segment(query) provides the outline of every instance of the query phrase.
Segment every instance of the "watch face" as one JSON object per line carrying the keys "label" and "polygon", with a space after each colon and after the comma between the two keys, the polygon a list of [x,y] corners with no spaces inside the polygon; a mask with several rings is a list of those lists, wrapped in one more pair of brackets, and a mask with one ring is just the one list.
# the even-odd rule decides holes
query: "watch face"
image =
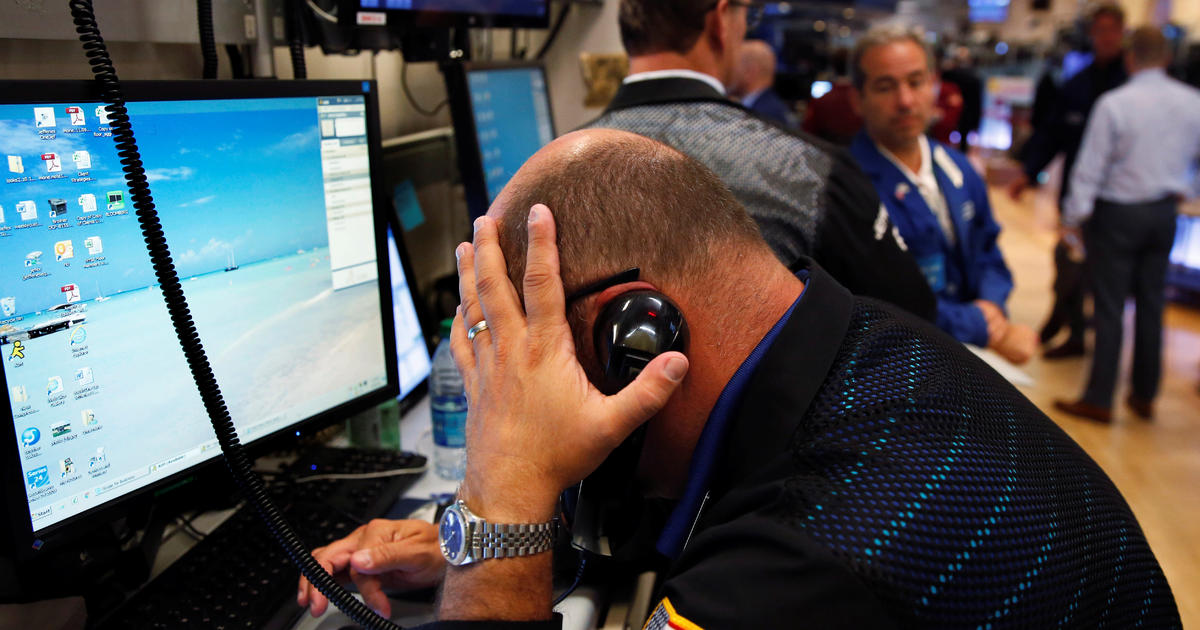
{"label": "watch face", "polygon": [[460,564],[466,557],[465,532],[465,524],[460,513],[452,506],[443,513],[439,529],[439,540],[441,549],[447,561],[454,565]]}

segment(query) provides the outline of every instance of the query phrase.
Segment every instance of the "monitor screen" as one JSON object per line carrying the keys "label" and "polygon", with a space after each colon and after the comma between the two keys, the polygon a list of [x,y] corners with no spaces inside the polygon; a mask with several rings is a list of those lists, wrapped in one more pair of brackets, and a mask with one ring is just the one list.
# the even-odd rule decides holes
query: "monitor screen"
{"label": "monitor screen", "polygon": [[554,139],[554,131],[544,75],[541,66],[467,70],[467,82],[473,118],[489,204],[499,193],[524,162],[543,146]]}
{"label": "monitor screen", "polygon": [[976,23],[1001,23],[1007,21],[1010,0],[968,0],[968,17],[971,22]]}
{"label": "monitor screen", "polygon": [[389,226],[387,233],[388,256],[392,289],[392,305],[395,324],[397,359],[399,378],[400,398],[408,396],[415,388],[428,378],[432,367],[431,357],[419,319],[414,298],[409,284],[409,280],[393,230]]}
{"label": "monitor screen", "polygon": [[375,12],[386,11],[410,19],[414,24],[422,26],[451,26],[462,23],[470,26],[523,27],[535,28],[546,27],[548,20],[548,0],[350,0],[350,8],[365,12]]}
{"label": "monitor screen", "polygon": [[[370,153],[377,136],[370,82],[314,82],[306,88],[208,82],[200,88],[168,83],[146,84],[139,99],[131,87],[128,107],[156,205],[195,323],[243,443],[293,430],[322,413],[395,391],[390,314],[381,290],[388,268],[378,263],[384,241],[374,209]],[[0,323],[4,389],[13,422],[17,458],[32,531],[37,534],[221,455],[172,327],[150,263],[112,139],[106,108],[84,87],[76,99],[49,99],[28,85],[0,97],[0,152],[7,168],[0,192],[0,232],[3,318]]]}

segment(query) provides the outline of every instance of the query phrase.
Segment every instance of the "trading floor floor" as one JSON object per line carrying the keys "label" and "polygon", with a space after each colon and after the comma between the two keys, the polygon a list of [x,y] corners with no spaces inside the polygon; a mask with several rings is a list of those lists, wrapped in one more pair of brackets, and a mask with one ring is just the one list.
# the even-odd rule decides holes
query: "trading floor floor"
{"label": "trading floor floor", "polygon": [[[1050,361],[1038,357],[1022,368],[1036,383],[1021,390],[1068,433],[1100,464],[1119,488],[1137,516],[1174,592],[1185,628],[1200,628],[1200,410],[1200,309],[1172,304],[1167,308],[1164,344],[1164,376],[1153,423],[1139,420],[1121,404],[1127,391],[1132,305],[1128,305],[1122,367],[1112,425],[1102,425],[1054,411],[1053,399],[1079,397],[1090,366],[1090,354],[1084,358]],[[999,242],[1015,278],[1015,289],[1009,303],[1012,319],[1038,328],[1043,322],[1052,301],[1054,227],[1057,219],[1049,192],[1026,193],[1020,203],[1013,202],[1002,188],[993,187],[991,197],[996,218],[1003,228]]]}

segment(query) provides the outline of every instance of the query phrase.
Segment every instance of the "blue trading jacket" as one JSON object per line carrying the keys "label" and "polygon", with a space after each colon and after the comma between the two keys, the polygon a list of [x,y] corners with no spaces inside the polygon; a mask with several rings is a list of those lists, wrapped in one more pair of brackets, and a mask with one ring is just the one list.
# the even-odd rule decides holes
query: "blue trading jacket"
{"label": "blue trading jacket", "polygon": [[985,184],[962,154],[930,138],[934,172],[951,214],[958,242],[953,246],[948,242],[935,216],[918,191],[901,171],[881,153],[865,132],[860,132],[851,145],[851,152],[873,183],[879,196],[937,298],[937,325],[960,341],[980,346],[987,346],[987,327],[982,313],[972,302],[977,299],[989,300],[1003,308],[1013,285],[1012,276],[997,245],[1000,228],[993,218]]}

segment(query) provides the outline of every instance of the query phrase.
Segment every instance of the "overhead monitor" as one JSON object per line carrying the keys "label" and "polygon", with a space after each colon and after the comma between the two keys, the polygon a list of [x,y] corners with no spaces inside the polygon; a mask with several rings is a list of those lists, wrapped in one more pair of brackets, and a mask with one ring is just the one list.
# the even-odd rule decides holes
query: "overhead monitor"
{"label": "overhead monitor", "polygon": [[1002,23],[1007,20],[1009,8],[1010,0],[968,0],[968,19],[973,23]]}
{"label": "overhead monitor", "polygon": [[[254,445],[319,428],[397,393],[397,356],[384,223],[373,178],[379,139],[374,83],[356,81],[256,82],[128,82],[128,107],[156,205],[196,325],[242,441]],[[136,496],[145,496],[215,460],[221,453],[172,327],[150,263],[112,139],[110,121],[93,82],[10,82],[0,97],[0,150],[6,169],[0,189],[0,274],[2,278],[0,331],[5,427],[0,427],[0,470],[18,543],[47,539]]]}
{"label": "overhead monitor", "polygon": [[[430,27],[463,25],[485,27],[508,27],[537,28],[546,27],[548,23],[548,0],[342,0],[342,6],[352,9],[355,14],[377,12],[391,14],[413,25]],[[356,18],[356,22],[364,24],[364,18]],[[372,18],[368,17],[365,23],[371,23]]]}
{"label": "overhead monitor", "polygon": [[540,63],[510,63],[506,64],[462,64],[445,67],[445,73],[468,207],[472,216],[482,215],[490,204],[525,161],[555,137],[555,131],[544,70]]}

